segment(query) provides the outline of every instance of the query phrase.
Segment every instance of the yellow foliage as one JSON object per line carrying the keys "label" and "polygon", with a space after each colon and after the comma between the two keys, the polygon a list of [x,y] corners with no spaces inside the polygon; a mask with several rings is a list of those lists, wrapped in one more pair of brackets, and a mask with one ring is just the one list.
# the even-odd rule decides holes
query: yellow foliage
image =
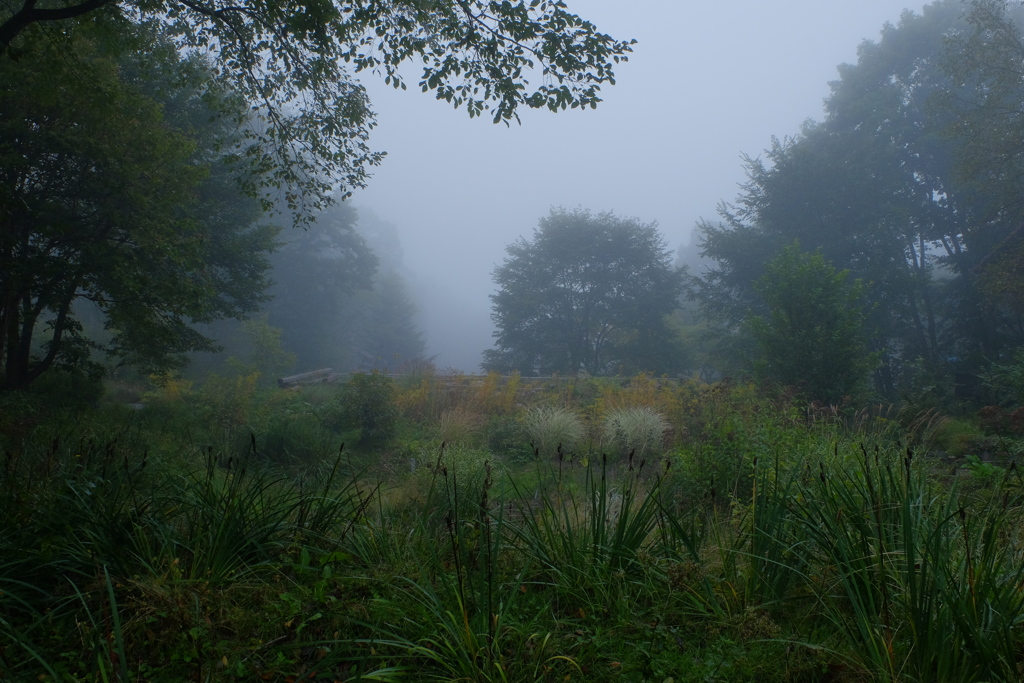
{"label": "yellow foliage", "polygon": [[755,385],[727,382],[705,384],[697,380],[678,380],[641,374],[631,378],[550,377],[524,378],[517,374],[506,376],[491,373],[483,377],[451,372],[444,374],[428,374],[399,390],[397,403],[407,418],[423,423],[433,423],[454,442],[477,439],[486,415],[512,415],[531,406],[567,407],[583,417],[589,431],[596,433],[608,415],[617,411],[634,408],[651,408],[670,424],[669,439],[680,444],[724,420],[749,420],[764,408]]}
{"label": "yellow foliage", "polygon": [[627,408],[642,407],[660,408],[659,401],[659,385],[656,379],[646,374],[641,374],[632,378],[625,387],[616,383],[602,383],[599,388],[599,395],[595,403],[596,413],[603,416],[611,412]]}
{"label": "yellow foliage", "polygon": [[435,421],[441,419],[442,415],[454,411],[490,414],[506,414],[516,409],[521,379],[518,374],[506,377],[494,372],[483,377],[452,372],[439,375],[426,375],[414,385],[399,389],[397,397],[398,406],[406,417],[419,421]]}
{"label": "yellow foliage", "polygon": [[417,384],[408,388],[399,388],[396,394],[396,403],[403,414],[410,419],[421,421],[428,419],[430,411],[430,398],[432,394],[433,375],[426,375]]}
{"label": "yellow foliage", "polygon": [[495,371],[490,371],[478,385],[474,393],[473,400],[477,407],[484,411],[490,412],[494,410],[495,405],[498,401],[497,390],[501,379],[501,375]]}
{"label": "yellow foliage", "polygon": [[438,422],[439,428],[439,440],[451,444],[465,444],[471,442],[474,437],[484,424],[485,418],[469,406],[465,405],[461,405],[443,411]]}
{"label": "yellow foliage", "polygon": [[496,372],[492,371],[478,382],[475,390],[470,399],[475,410],[491,414],[507,414],[515,409],[518,389],[521,377],[518,373],[505,377]]}
{"label": "yellow foliage", "polygon": [[147,399],[155,399],[160,401],[175,402],[180,401],[191,393],[192,382],[182,378],[176,373],[168,371],[158,374],[150,375],[149,379],[158,389],[153,392],[149,392],[146,396]]}
{"label": "yellow foliage", "polygon": [[511,413],[515,409],[518,390],[521,380],[520,373],[516,372],[508,378],[503,390],[500,402],[500,411],[506,414]]}

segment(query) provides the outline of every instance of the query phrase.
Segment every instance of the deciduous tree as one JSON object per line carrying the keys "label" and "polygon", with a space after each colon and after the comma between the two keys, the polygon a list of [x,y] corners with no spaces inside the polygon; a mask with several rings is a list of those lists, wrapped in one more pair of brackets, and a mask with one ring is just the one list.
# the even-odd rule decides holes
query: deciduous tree
{"label": "deciduous tree", "polygon": [[242,200],[216,147],[231,136],[218,119],[210,120],[208,103],[220,96],[207,88],[204,64],[183,60],[151,33],[141,32],[131,38],[139,47],[132,54],[110,54],[97,36],[83,30],[73,38],[73,57],[43,40],[30,45],[31,53],[0,68],[0,360],[4,365],[0,387],[23,388],[54,365],[81,365],[96,342],[83,335],[77,307],[98,306],[111,338],[106,350],[120,359],[150,369],[163,369],[182,361],[184,352],[212,348],[214,343],[194,330],[193,323],[240,315],[257,307],[263,296],[266,251],[273,247],[275,229],[254,222],[260,207]]}
{"label": "deciduous tree", "polygon": [[520,107],[556,110],[597,106],[601,85],[614,82],[614,66],[627,57],[633,41],[620,41],[598,31],[593,24],[568,11],[562,0],[495,2],[485,0],[117,0],[24,0],[0,4],[0,68],[7,70],[11,57],[32,57],[25,45],[46,26],[46,39],[59,42],[81,19],[108,26],[112,37],[124,34],[132,23],[157,24],[184,51],[204,54],[252,109],[236,113],[245,136],[233,148],[238,159],[271,180],[270,189],[255,183],[247,188],[260,193],[269,209],[283,186],[295,220],[306,221],[333,196],[343,197],[366,182],[367,168],[382,160],[366,143],[375,121],[365,94],[354,73],[377,72],[396,87],[406,87],[406,63],[420,70],[418,86],[457,107],[464,105],[471,116],[491,114],[496,122],[515,120]]}
{"label": "deciduous tree", "polygon": [[1024,171],[1024,6],[999,0],[977,0],[967,15],[969,27],[950,43],[944,66],[963,87],[941,99],[942,106],[953,114],[946,131],[957,142],[957,169],[960,181],[977,206],[976,219],[968,236],[968,250],[962,259],[960,271],[972,279],[974,299],[980,300],[982,312],[965,328],[994,330],[985,350],[991,356],[1024,342],[1024,199],[1019,189]]}
{"label": "deciduous tree", "polygon": [[860,45],[857,64],[839,66],[840,78],[832,83],[824,121],[807,123],[798,137],[774,141],[762,158],[747,158],[748,181],[734,205],[722,207],[723,221],[700,223],[705,255],[714,265],[694,284],[705,314],[719,319],[728,335],[751,313],[765,313],[754,283],[764,274],[764,264],[794,239],[863,281],[869,302],[865,321],[870,347],[883,355],[875,378],[880,392],[895,396],[923,365],[930,374],[948,373],[950,363],[968,364],[1004,345],[1012,332],[977,286],[977,264],[995,233],[983,228],[985,208],[979,192],[972,191],[956,164],[965,140],[947,134],[959,118],[949,101],[963,101],[976,90],[977,80],[950,74],[948,51],[969,28],[962,2],[944,0],[925,6],[920,14],[905,12],[898,25],[886,25],[879,41]]}
{"label": "deciduous tree", "polygon": [[655,225],[604,213],[596,215],[584,210],[567,211],[559,208],[541,220],[530,241],[522,238],[507,247],[508,258],[493,273],[498,292],[492,296],[496,349],[485,351],[485,370],[518,371],[524,374],[588,372],[593,375],[605,375],[623,371],[678,372],[683,358],[678,336],[668,327],[666,319],[676,307],[682,278],[672,265],[671,255]]}

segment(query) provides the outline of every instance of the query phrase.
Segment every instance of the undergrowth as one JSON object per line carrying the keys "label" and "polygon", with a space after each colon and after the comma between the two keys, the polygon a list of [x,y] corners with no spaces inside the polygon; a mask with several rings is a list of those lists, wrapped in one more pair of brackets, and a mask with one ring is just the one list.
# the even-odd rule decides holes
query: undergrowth
{"label": "undergrowth", "polygon": [[[10,414],[3,419],[0,503],[0,679],[55,681],[397,681],[1012,681],[1021,679],[1024,567],[1020,534],[1023,482],[1012,459],[968,458],[953,464],[928,452],[930,434],[945,424],[934,416],[901,417],[896,410],[836,415],[764,398],[745,386],[667,385],[642,377],[635,385],[553,386],[550,390],[489,377],[476,387],[452,379],[434,399],[429,376],[404,389],[373,378],[355,391],[263,392],[247,379],[151,396],[144,411],[115,408],[44,418]],[[623,441],[608,455],[584,433],[599,434],[611,416],[642,416],[656,448]],[[563,405],[573,418],[524,449],[541,411],[526,412],[531,405]],[[370,401],[394,403],[384,422],[347,421],[345,401]]]}

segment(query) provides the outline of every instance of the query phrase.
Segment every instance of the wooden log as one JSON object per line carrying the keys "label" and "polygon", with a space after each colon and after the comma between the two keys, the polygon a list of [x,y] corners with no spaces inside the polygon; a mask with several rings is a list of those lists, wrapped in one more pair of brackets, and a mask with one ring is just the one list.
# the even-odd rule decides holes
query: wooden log
{"label": "wooden log", "polygon": [[278,386],[282,388],[328,381],[333,371],[331,368],[324,368],[277,379]]}

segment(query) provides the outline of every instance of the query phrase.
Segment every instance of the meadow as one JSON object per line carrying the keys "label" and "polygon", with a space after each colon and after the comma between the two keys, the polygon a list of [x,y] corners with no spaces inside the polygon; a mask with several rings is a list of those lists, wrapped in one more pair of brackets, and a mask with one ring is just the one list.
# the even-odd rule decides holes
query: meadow
{"label": "meadow", "polygon": [[907,406],[832,409],[761,393],[754,385],[634,379],[466,377],[426,371],[403,378],[354,374],[345,383],[288,390],[261,386],[258,375],[211,378],[200,387],[168,377],[151,387],[113,387],[105,400],[75,406],[29,394],[4,395],[0,415],[0,681],[606,681],[670,683],[689,681],[1017,681],[1024,675],[1024,560],[1020,429],[1007,415],[956,418]]}

